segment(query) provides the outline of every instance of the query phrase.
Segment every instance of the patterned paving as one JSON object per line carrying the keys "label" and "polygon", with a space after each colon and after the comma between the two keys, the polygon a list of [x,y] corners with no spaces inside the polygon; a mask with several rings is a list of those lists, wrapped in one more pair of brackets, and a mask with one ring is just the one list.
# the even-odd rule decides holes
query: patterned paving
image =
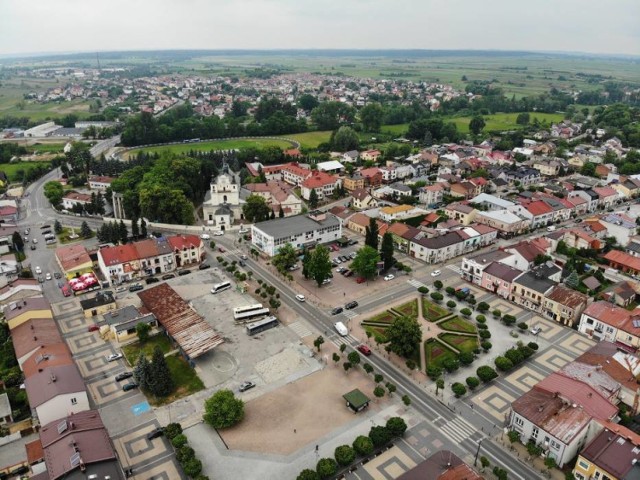
{"label": "patterned paving", "polygon": [[481,407],[484,413],[489,414],[499,422],[504,422],[510,410],[511,404],[516,398],[516,397],[509,394],[502,388],[497,385],[492,385],[484,390],[473,398],[473,403]]}
{"label": "patterned paving", "polygon": [[100,337],[99,332],[85,332],[74,336],[66,338],[67,343],[73,354],[77,355],[88,352],[92,352],[99,348],[104,347],[105,343]]}
{"label": "patterned paving", "polygon": [[122,391],[122,386],[127,382],[116,382],[113,375],[110,375],[100,380],[92,383],[88,385],[89,391],[96,405],[100,406],[107,403],[128,395],[127,392]]}

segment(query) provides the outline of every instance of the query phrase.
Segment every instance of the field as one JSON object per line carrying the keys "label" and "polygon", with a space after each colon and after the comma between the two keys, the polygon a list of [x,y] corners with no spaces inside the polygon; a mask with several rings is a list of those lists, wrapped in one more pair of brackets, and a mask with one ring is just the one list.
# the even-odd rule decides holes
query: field
{"label": "field", "polygon": [[293,147],[289,142],[282,140],[266,139],[228,140],[212,141],[208,142],[190,143],[151,147],[139,149],[129,150],[128,155],[136,154],[138,152],[143,151],[149,153],[156,153],[169,152],[179,154],[185,154],[193,150],[201,151],[220,150],[242,149],[249,148],[262,148],[270,146],[276,146],[285,149]]}
{"label": "field", "polygon": [[300,143],[302,148],[313,149],[317,148],[320,143],[329,142],[332,131],[314,131],[312,132],[308,132],[289,135],[284,135],[285,138],[294,140]]}
{"label": "field", "polygon": [[418,300],[413,300],[396,307],[392,307],[394,308],[390,309],[404,316],[408,316],[414,318],[418,318]]}
{"label": "field", "polygon": [[[516,123],[517,113],[499,113],[490,115],[483,116],[486,123],[484,130],[485,132],[494,131],[514,130],[522,127]],[[545,122],[549,123],[558,122],[564,119],[564,114],[548,113],[531,113],[530,114],[530,124],[537,118],[540,123]],[[450,117],[445,119],[456,124],[458,131],[465,133],[469,133],[469,123],[472,117]]]}
{"label": "field", "polygon": [[3,171],[9,177],[10,181],[20,181],[22,176],[18,175],[20,170],[26,171],[31,169],[38,165],[45,164],[50,167],[50,162],[43,161],[45,162],[20,162],[5,164],[0,164],[0,171]]}
{"label": "field", "polygon": [[446,343],[451,346],[455,348],[461,352],[473,353],[474,350],[478,348],[478,341],[476,337],[465,336],[453,334],[441,334],[439,338]]}
{"label": "field", "polygon": [[476,327],[468,321],[464,320],[459,317],[455,317],[444,321],[438,324],[441,329],[454,332],[472,333],[476,333]]}

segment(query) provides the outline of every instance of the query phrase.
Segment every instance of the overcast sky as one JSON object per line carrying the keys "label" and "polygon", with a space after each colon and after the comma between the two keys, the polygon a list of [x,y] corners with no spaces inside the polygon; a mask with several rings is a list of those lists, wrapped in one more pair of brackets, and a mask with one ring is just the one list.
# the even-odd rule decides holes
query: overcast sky
{"label": "overcast sky", "polygon": [[640,0],[366,0],[9,0],[0,0],[0,54],[83,51],[179,49],[311,49],[315,48],[396,49],[485,49],[640,54]]}

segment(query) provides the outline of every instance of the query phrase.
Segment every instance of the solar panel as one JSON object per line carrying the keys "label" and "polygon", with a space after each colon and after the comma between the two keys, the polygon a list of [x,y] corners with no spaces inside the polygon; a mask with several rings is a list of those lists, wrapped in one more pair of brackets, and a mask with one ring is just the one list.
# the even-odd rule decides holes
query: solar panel
{"label": "solar panel", "polygon": [[67,430],[68,427],[67,422],[68,421],[64,420],[58,424],[57,428],[58,434],[60,434]]}
{"label": "solar panel", "polygon": [[80,454],[79,452],[75,452],[70,458],[70,463],[71,467],[77,467],[79,464],[80,466],[81,460]]}

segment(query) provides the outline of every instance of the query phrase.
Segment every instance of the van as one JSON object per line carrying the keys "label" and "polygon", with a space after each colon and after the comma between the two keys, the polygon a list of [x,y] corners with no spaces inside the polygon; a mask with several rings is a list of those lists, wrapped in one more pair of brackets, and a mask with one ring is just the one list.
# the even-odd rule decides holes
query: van
{"label": "van", "polygon": [[548,232],[552,232],[556,230],[556,226],[548,226],[547,229]]}
{"label": "van", "polygon": [[345,325],[341,322],[337,322],[333,324],[335,329],[341,337],[342,335],[343,337],[348,335],[348,331]]}

